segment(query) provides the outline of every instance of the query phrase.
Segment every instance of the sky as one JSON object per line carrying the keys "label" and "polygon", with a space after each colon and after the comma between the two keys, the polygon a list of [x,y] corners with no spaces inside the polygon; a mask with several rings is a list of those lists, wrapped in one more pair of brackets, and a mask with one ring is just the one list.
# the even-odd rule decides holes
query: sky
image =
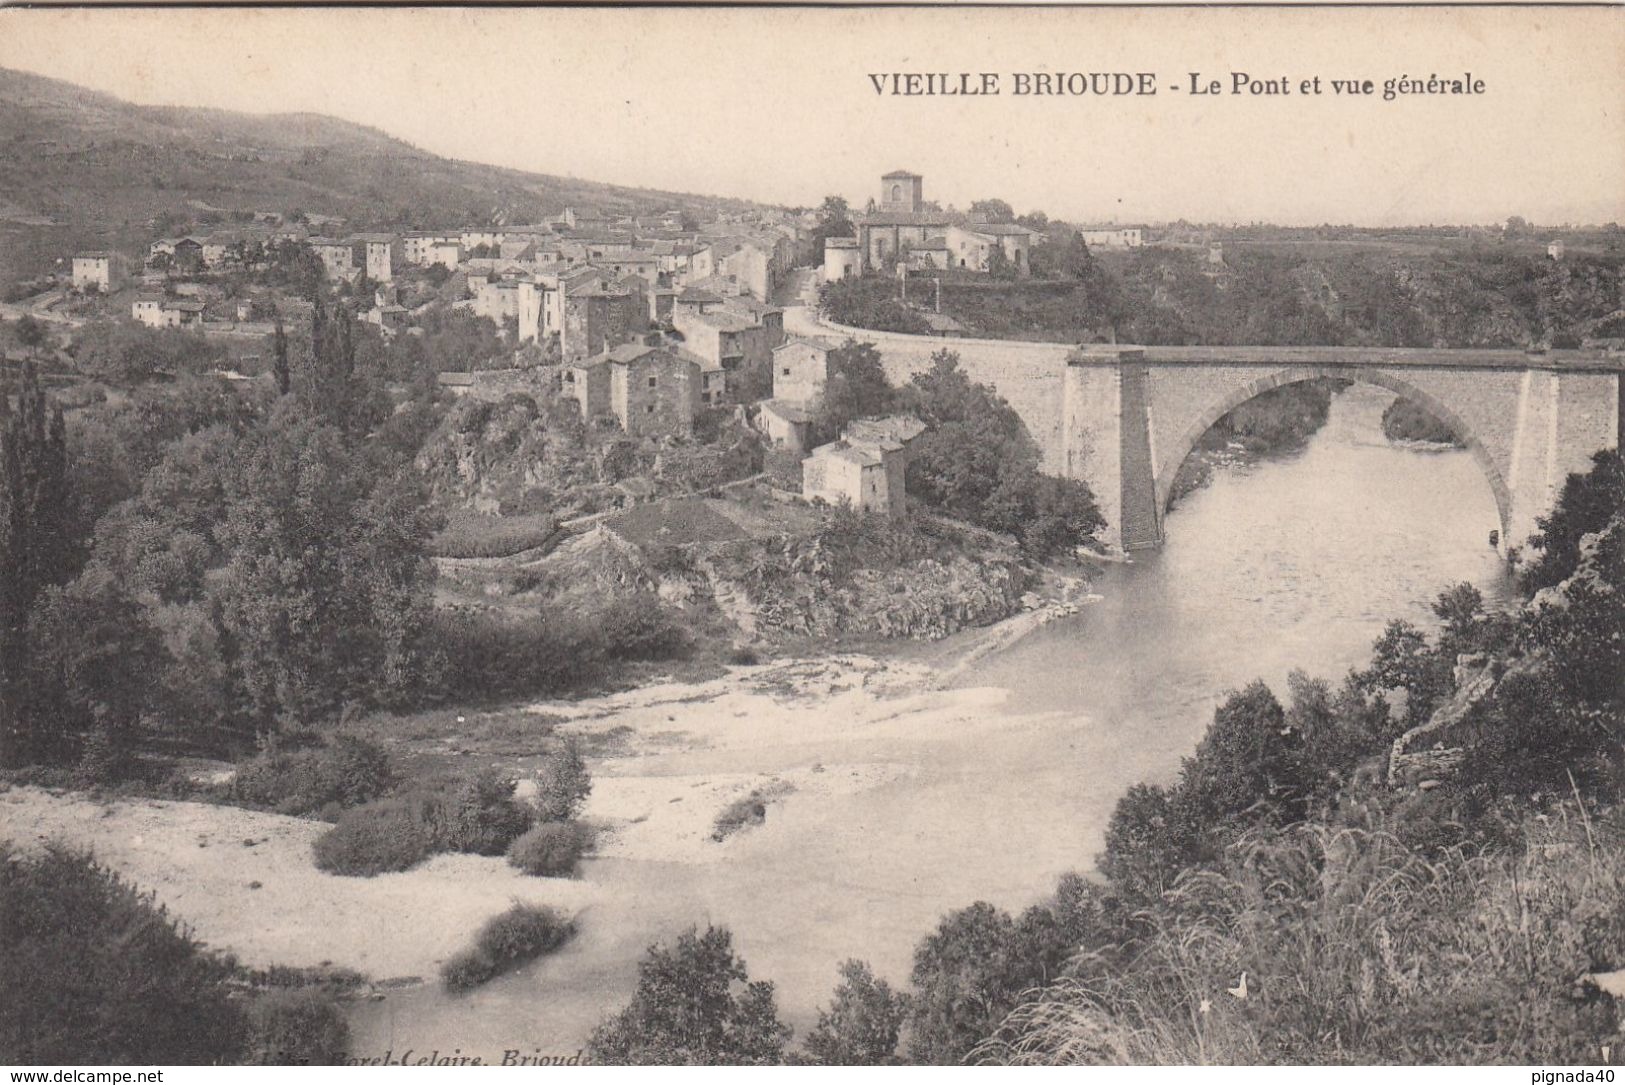
{"label": "sky", "polygon": [[[806,206],[838,193],[859,207],[879,190],[879,174],[901,168],[925,175],[925,198],[962,207],[989,196],[1081,223],[1173,221],[1392,224],[1499,222],[1514,214],[1540,224],[1625,220],[1625,8],[1258,9],[736,9],[0,10],[0,65],[64,79],[144,104],[207,106],[253,112],[314,111],[371,125],[440,155],[601,181]],[[1016,73],[1152,73],[1155,96],[1015,96]],[[997,73],[1003,94],[975,97],[877,95],[869,76],[895,72]],[[1381,97],[1385,79],[1471,74],[1485,86],[1477,95]],[[1230,90],[1235,72],[1286,83],[1290,94],[1192,94],[1192,75]],[[1375,96],[1334,94],[1331,80],[1375,81]],[[1303,94],[1303,81],[1319,76],[1321,94]]]}

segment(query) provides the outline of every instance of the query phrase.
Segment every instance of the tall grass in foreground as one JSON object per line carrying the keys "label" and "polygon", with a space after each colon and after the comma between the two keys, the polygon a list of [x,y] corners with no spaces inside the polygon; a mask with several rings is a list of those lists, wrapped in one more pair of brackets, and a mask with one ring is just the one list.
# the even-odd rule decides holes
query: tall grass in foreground
{"label": "tall grass in foreground", "polygon": [[1382,832],[1311,825],[1246,838],[1230,851],[1222,872],[1189,875],[1137,919],[1143,933],[1132,962],[1113,971],[1087,951],[1073,962],[1071,979],[1031,996],[969,1060],[1031,1064],[1487,1063],[1508,1064],[1600,1062],[1602,1045],[1616,1042],[1619,1012],[1611,997],[1582,982],[1586,973],[1625,968],[1625,816],[1594,824],[1573,806],[1525,823],[1525,846],[1515,854],[1473,854],[1459,848],[1427,859]]}

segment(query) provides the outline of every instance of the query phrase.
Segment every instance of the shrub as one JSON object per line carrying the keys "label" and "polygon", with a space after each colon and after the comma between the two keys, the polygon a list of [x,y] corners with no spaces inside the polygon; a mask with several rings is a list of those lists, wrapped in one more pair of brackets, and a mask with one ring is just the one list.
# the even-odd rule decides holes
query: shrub
{"label": "shrub", "polygon": [[780,1062],[791,1030],[779,1022],[772,982],[750,980],[745,961],[733,952],[731,934],[726,928],[708,927],[703,934],[692,928],[680,936],[672,948],[652,944],[639,965],[639,984],[630,1004],[596,1028],[588,1048],[595,1065],[768,1065]]}
{"label": "shrub", "polygon": [[395,775],[386,750],[374,741],[343,735],[324,748],[306,750],[268,749],[240,765],[230,787],[233,799],[246,805],[267,808],[286,815],[308,815],[332,807],[351,807],[381,797],[395,785]]}
{"label": "shrub", "polygon": [[515,839],[525,833],[532,823],[532,812],[514,798],[516,782],[494,770],[488,770],[462,784],[452,796],[444,845],[449,850],[485,855],[502,855]]}
{"label": "shrub", "polygon": [[542,877],[566,877],[573,874],[579,859],[589,843],[589,837],[586,828],[575,822],[548,821],[535,826],[513,841],[508,850],[508,863],[530,875]]}
{"label": "shrub", "polygon": [[687,643],[683,630],[671,618],[652,593],[641,593],[631,596],[612,599],[593,616],[597,640],[607,658],[625,661],[664,660],[680,655]]}
{"label": "shrub", "polygon": [[349,1030],[344,1016],[331,996],[318,989],[270,990],[255,999],[249,1008],[250,1038],[245,1062],[254,1065],[334,1065],[340,1063],[349,1050]]}
{"label": "shrub", "polygon": [[545,822],[567,821],[578,816],[592,789],[592,780],[580,752],[578,743],[572,739],[566,741],[561,748],[551,753],[537,771],[534,804],[540,819]]}
{"label": "shrub", "polygon": [[432,794],[418,792],[394,796],[345,811],[335,826],[315,842],[314,855],[317,868],[332,874],[364,876],[408,870],[441,849],[447,815],[443,798]]}
{"label": "shrub", "polygon": [[455,953],[441,965],[441,978],[446,989],[454,991],[466,991],[485,983],[495,975],[490,961],[476,949],[464,949]]}
{"label": "shrub", "polygon": [[429,541],[429,551],[433,556],[451,558],[496,558],[507,557],[544,545],[557,531],[557,520],[549,514],[526,514],[507,516],[484,516],[461,514],[448,518],[447,526]]}
{"label": "shrub", "polygon": [[505,912],[487,921],[476,936],[474,945],[448,959],[442,967],[442,981],[448,989],[456,991],[468,990],[522,964],[559,948],[575,933],[574,923],[547,906],[516,903]]}
{"label": "shrub", "polygon": [[764,823],[767,809],[767,797],[759,790],[754,790],[747,795],[732,802],[719,813],[713,823],[712,840],[720,842],[744,828]]}
{"label": "shrub", "polygon": [[206,1064],[237,1061],[248,1036],[243,1014],[229,997],[230,964],[207,952],[175,924],[149,893],[143,893],[84,854],[49,844],[42,854],[24,857],[0,841],[0,987],[0,1062],[15,1064]]}

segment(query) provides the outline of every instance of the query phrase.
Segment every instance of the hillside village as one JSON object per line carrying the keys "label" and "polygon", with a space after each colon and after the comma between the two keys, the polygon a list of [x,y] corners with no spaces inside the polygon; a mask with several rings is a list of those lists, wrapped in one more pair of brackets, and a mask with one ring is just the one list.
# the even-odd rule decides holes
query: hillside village
{"label": "hillside village", "polygon": [[[0,1048],[0,1061],[324,1064],[462,1063],[1467,1062],[1619,1061],[1625,1016],[1625,654],[1625,473],[1614,436],[1582,473],[1547,472],[1554,502],[1526,549],[1486,549],[1470,499],[1500,496],[1435,402],[1276,365],[1190,426],[1200,440],[1149,516],[1179,516],[1160,553],[1119,544],[1137,448],[1187,448],[1137,362],[1090,383],[1022,382],[1021,355],[1068,375],[1142,345],[1516,348],[1531,373],[1549,351],[1625,348],[1625,237],[1618,226],[1307,227],[1063,221],[992,198],[944,208],[915,171],[881,168],[812,210],[601,184],[439,158],[380,132],[328,118],[147,107],[0,69],[0,914]],[[1029,400],[1112,420],[1081,437],[1114,471],[1085,478]],[[1563,439],[1554,378],[1548,442]]]}

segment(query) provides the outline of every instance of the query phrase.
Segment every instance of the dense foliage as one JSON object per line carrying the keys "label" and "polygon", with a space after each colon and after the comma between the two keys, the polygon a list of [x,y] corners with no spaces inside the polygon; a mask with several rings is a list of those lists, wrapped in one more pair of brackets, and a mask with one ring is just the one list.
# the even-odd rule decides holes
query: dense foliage
{"label": "dense foliage", "polygon": [[249,1027],[241,1008],[230,997],[231,966],[203,950],[152,899],[86,856],[54,847],[30,856],[0,848],[0,972],[7,978],[0,986],[0,1059],[11,1064],[208,1064],[238,1061],[248,1041]]}
{"label": "dense foliage", "polygon": [[934,353],[930,370],[917,374],[898,396],[900,405],[926,423],[927,431],[914,441],[908,468],[909,493],[975,525],[1016,536],[1029,556],[1043,559],[1089,541],[1104,523],[1088,487],[1080,481],[1045,475],[1040,469],[1040,453],[1016,411],[991,388],[971,381],[958,366],[958,355],[946,350]]}
{"label": "dense foliage", "polygon": [[[1423,252],[1373,241],[1359,245],[1275,244],[1263,239],[1227,244],[1217,263],[1190,249],[1159,245],[1126,253],[1092,254],[1075,231],[1052,229],[1032,247],[1032,279],[995,283],[986,276],[942,274],[941,309],[974,336],[1068,342],[1113,341],[1163,345],[1325,345],[1332,346],[1575,347],[1588,335],[1614,334],[1622,267],[1618,253],[1550,260],[1533,247],[1481,244]],[[913,333],[928,331],[921,310],[902,302],[898,282],[890,276],[872,275],[828,285],[820,295],[825,315],[844,325]],[[910,286],[911,302],[934,288]]]}
{"label": "dense foliage", "polygon": [[629,1065],[762,1065],[780,1062],[791,1031],[779,1021],[771,982],[750,981],[744,960],[734,953],[731,933],[710,925],[703,933],[692,929],[679,936],[673,946],[652,945],[639,965],[637,989],[629,1005],[599,1026],[592,1038],[588,1052],[596,1064]]}
{"label": "dense foliage", "polygon": [[441,968],[442,981],[451,991],[466,991],[538,957],[556,950],[573,936],[575,928],[572,922],[547,906],[516,903],[506,911],[487,921],[478,932],[473,945],[449,958]]}

